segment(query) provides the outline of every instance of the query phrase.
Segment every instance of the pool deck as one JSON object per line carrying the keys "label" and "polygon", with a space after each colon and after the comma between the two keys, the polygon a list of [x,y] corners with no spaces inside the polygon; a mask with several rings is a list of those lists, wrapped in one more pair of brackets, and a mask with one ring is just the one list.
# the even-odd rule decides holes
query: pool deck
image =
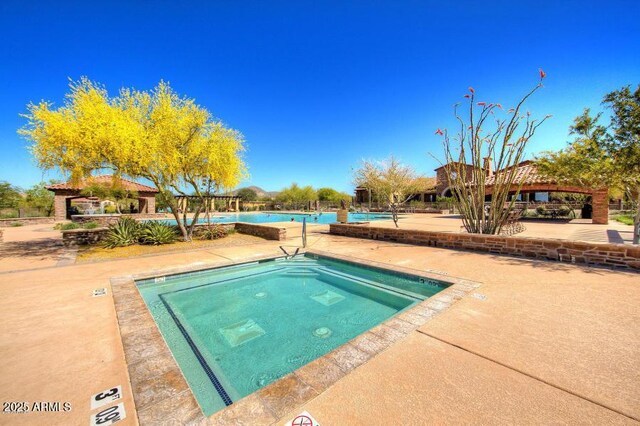
{"label": "pool deck", "polygon": [[[305,409],[322,424],[426,424],[441,423],[532,424],[551,423],[574,424],[639,424],[640,412],[640,274],[500,256],[338,237],[316,232],[309,237],[310,248],[341,255],[482,282],[481,287],[350,372],[326,389],[312,383],[308,384],[318,395],[300,407],[292,403],[285,414],[270,411],[259,398],[248,424],[282,424]],[[0,423],[21,424],[86,424],[96,411],[90,409],[90,395],[122,384],[126,418],[117,424],[137,424],[137,416],[110,286],[110,277],[150,272],[157,269],[213,266],[281,253],[278,241],[266,241],[258,244],[66,266],[56,256],[32,256],[21,264],[20,255],[0,259],[0,308],[3,313],[0,352],[3,358],[0,394],[2,401],[58,401],[71,403],[71,411],[54,413],[1,414]],[[46,231],[5,227],[5,241],[17,241],[18,232],[28,231],[35,240]],[[157,387],[159,383],[145,383],[148,392],[171,394],[175,389]],[[109,291],[106,297],[92,297],[92,290],[103,286]],[[299,243],[299,238],[284,243],[293,246]],[[319,224],[310,230],[324,231]],[[224,424],[219,416],[214,424]],[[292,223],[290,237],[295,235]]]}

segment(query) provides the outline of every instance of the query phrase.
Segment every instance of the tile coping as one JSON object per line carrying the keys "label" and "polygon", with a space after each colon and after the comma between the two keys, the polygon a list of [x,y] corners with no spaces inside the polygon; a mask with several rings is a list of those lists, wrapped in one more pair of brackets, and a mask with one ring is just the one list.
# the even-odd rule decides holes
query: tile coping
{"label": "tile coping", "polygon": [[155,270],[139,274],[111,277],[112,295],[139,422],[143,425],[171,421],[182,424],[272,424],[297,407],[310,401],[347,374],[410,333],[479,287],[480,282],[373,261],[315,250],[306,250],[308,254],[351,262],[395,272],[409,274],[445,282],[448,286],[435,295],[392,317],[321,357],[307,364],[206,418],[201,409],[136,286],[135,280],[212,269],[264,260],[285,257],[270,255],[258,256],[240,261],[226,261]]}

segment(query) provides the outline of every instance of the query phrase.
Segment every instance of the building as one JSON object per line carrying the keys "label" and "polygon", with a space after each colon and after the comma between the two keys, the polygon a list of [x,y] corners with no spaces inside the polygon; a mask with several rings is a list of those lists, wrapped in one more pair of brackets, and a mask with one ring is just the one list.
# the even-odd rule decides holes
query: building
{"label": "building", "polygon": [[92,185],[102,185],[113,186],[137,193],[138,206],[136,206],[139,213],[155,213],[155,196],[159,191],[155,188],[126,179],[109,175],[100,175],[91,177],[76,183],[70,182],[60,183],[47,186],[48,190],[54,192],[54,198],[55,220],[61,220],[70,219],[70,215],[72,200],[79,199],[86,199],[85,195],[81,194],[82,190]]}
{"label": "building", "polygon": [[[519,191],[525,201],[547,201],[549,192],[556,192],[586,194],[591,196],[592,212],[592,222],[596,224],[607,224],[609,211],[608,200],[608,187],[583,187],[560,184],[538,174],[535,163],[527,159],[516,166],[514,185],[510,192],[515,195],[520,184],[522,185]],[[416,194],[410,199],[425,202],[433,202],[438,197],[449,197],[453,196],[449,183],[447,172],[448,167],[445,165],[435,169],[436,175],[433,185],[422,192]],[[486,197],[489,202],[497,177],[510,169],[504,169],[493,171],[490,161],[485,161],[484,168],[486,174],[485,187]],[[369,202],[369,192],[367,188],[357,187],[355,191],[355,200],[357,204],[364,204]],[[471,179],[474,166],[467,164],[461,164],[466,168],[467,184],[472,185]]]}

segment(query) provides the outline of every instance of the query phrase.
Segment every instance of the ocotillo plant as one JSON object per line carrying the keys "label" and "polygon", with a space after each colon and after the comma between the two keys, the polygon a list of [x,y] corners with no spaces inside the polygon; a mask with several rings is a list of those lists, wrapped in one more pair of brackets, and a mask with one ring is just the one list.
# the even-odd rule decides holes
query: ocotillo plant
{"label": "ocotillo plant", "polygon": [[[459,104],[454,105],[454,114],[459,124],[459,130],[452,138],[447,130],[438,129],[435,133],[442,137],[445,156],[444,165],[450,189],[455,199],[456,206],[461,213],[464,226],[469,233],[492,234],[500,233],[525,179],[516,180],[517,165],[522,161],[525,148],[537,129],[550,115],[538,121],[532,118],[530,112],[523,112],[523,106],[526,100],[542,87],[542,82],[546,75],[543,70],[539,70],[540,82],[518,102],[516,106],[505,111],[500,103],[476,102],[475,90],[471,87],[464,97],[468,102],[468,116],[463,117],[459,112]],[[491,162],[497,172],[493,178],[490,202],[484,203],[487,194],[486,181],[490,174]],[[513,198],[509,199],[509,194],[516,194]]]}

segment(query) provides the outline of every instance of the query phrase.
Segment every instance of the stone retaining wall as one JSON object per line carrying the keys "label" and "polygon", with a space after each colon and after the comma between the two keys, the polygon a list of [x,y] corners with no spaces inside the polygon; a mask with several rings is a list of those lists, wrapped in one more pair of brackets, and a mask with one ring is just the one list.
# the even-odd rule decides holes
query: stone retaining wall
{"label": "stone retaining wall", "polygon": [[554,239],[547,239],[456,233],[450,233],[388,228],[372,227],[366,224],[330,224],[330,233],[343,236],[388,241],[444,248],[468,250],[531,258],[592,265],[640,270],[640,247],[631,245],[584,242]]}
{"label": "stone retaining wall", "polygon": [[252,235],[264,238],[268,240],[274,240],[281,241],[286,240],[286,228],[259,224],[253,224],[249,223],[237,222],[235,226],[236,231],[245,234]]}
{"label": "stone retaining wall", "polygon": [[108,231],[108,228],[104,227],[103,228],[85,229],[75,229],[62,231],[63,244],[67,247],[71,246],[96,244],[102,240]]}
{"label": "stone retaining wall", "polygon": [[54,217],[27,217],[25,218],[20,218],[0,219],[0,227],[9,227],[16,226],[15,224],[27,225],[40,224],[47,224],[54,223],[55,219]]}
{"label": "stone retaining wall", "polygon": [[0,243],[4,242],[3,241],[3,231],[4,230],[0,229]]}

